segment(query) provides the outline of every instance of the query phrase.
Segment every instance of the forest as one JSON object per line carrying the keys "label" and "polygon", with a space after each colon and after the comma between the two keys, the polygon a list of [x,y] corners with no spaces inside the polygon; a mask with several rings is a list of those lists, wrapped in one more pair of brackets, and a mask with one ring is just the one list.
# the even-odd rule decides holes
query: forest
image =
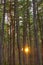
{"label": "forest", "polygon": [[0,0],[0,65],[43,65],[43,0]]}

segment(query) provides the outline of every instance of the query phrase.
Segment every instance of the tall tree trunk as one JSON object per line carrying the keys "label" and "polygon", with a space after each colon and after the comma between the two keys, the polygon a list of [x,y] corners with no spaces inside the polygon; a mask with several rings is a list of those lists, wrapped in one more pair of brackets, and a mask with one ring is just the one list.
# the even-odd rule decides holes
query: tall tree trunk
{"label": "tall tree trunk", "polygon": [[[40,39],[42,41],[42,36],[43,36],[42,28],[41,28],[43,24],[41,22],[40,18],[41,17],[39,11],[38,11],[38,4],[37,4],[37,20],[38,20],[38,23],[39,24],[38,27],[39,27],[39,31],[40,31]],[[39,48],[40,62],[42,64],[42,53],[41,53],[42,44],[40,45],[40,48]],[[41,24],[42,24],[42,25]],[[42,42],[41,42],[42,43]]]}
{"label": "tall tree trunk", "polygon": [[[25,54],[24,49],[27,44],[27,10],[26,6],[28,5],[24,6],[23,11],[23,65],[26,65],[27,63],[27,59],[26,61],[27,56]],[[25,1],[26,0],[24,0],[24,1]]]}
{"label": "tall tree trunk", "polygon": [[12,65],[12,21],[13,23],[12,17],[11,10],[12,12],[11,8],[12,4],[11,6],[11,0],[10,1],[9,10],[10,22],[10,37],[9,48],[9,65]]}
{"label": "tall tree trunk", "polygon": [[[28,39],[29,37],[28,42],[28,47],[29,45],[31,49],[32,44],[31,43],[31,28],[30,19],[30,15],[29,4],[29,0],[27,0],[27,20],[29,33],[28,33],[29,35]],[[31,62],[32,59],[31,56],[33,55],[28,55],[28,64],[31,65],[32,64],[32,60]]]}
{"label": "tall tree trunk", "polygon": [[41,16],[41,35],[42,47],[42,65],[43,65],[43,16]]}
{"label": "tall tree trunk", "polygon": [[4,37],[4,28],[5,16],[6,9],[4,8],[6,8],[5,3],[6,5],[6,0],[4,0],[3,7],[3,16],[1,29],[2,30],[1,33],[1,37],[0,48],[1,48],[0,51],[0,57],[1,55],[0,60],[0,65],[2,65],[4,62],[4,56],[3,58],[4,55],[4,51],[3,53],[4,49],[3,51],[4,45],[3,47]]}
{"label": "tall tree trunk", "polygon": [[34,41],[35,47],[35,51],[33,51],[37,54],[35,54],[36,56],[34,60],[36,60],[34,62],[36,63],[34,64],[41,65],[40,61],[39,50],[39,45],[38,36],[38,32],[37,19],[37,14],[36,16],[37,12],[36,14],[37,8],[37,4],[36,6],[37,2],[36,0],[33,0],[33,16],[34,28]]}
{"label": "tall tree trunk", "polygon": [[19,28],[19,15],[18,8],[19,4],[18,6],[18,0],[16,0],[15,3],[15,12],[16,10],[15,15],[16,27],[17,39],[17,43],[18,51],[19,61],[19,65],[21,65],[21,59],[20,48],[20,40],[19,31],[20,33]]}

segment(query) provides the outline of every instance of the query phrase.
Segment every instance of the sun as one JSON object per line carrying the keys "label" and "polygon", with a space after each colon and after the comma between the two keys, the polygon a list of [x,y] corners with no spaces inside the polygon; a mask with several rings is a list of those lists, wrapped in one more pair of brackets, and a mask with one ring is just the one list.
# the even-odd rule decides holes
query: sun
{"label": "sun", "polygon": [[20,49],[25,53],[27,54],[31,52],[30,47],[26,46],[25,47],[25,48]]}
{"label": "sun", "polygon": [[24,51],[26,54],[30,53],[30,47],[25,47]]}
{"label": "sun", "polygon": [[27,46],[25,49],[26,54],[27,53],[29,52],[29,48]]}

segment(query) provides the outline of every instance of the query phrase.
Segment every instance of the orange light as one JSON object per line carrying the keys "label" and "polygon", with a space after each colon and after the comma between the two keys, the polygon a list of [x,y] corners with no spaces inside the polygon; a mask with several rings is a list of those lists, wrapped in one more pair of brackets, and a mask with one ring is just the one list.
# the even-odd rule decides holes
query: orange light
{"label": "orange light", "polygon": [[26,46],[23,50],[23,47],[21,50],[25,53],[27,54],[30,53],[30,47]]}
{"label": "orange light", "polygon": [[24,51],[25,51],[26,54],[30,53],[30,47],[25,47]]}
{"label": "orange light", "polygon": [[29,50],[28,46],[26,49],[25,47],[25,51],[27,54]]}

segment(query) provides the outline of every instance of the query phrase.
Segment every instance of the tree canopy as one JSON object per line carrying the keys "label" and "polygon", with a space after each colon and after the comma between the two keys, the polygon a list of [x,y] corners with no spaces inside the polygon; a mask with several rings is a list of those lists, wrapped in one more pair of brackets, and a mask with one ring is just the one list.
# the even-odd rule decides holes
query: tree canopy
{"label": "tree canopy", "polygon": [[[4,65],[2,64],[7,65],[29,65],[27,64],[32,65],[43,65],[43,0],[0,0],[0,65]],[[24,51],[26,47],[29,47],[30,49],[30,54],[29,52],[27,56]]]}

